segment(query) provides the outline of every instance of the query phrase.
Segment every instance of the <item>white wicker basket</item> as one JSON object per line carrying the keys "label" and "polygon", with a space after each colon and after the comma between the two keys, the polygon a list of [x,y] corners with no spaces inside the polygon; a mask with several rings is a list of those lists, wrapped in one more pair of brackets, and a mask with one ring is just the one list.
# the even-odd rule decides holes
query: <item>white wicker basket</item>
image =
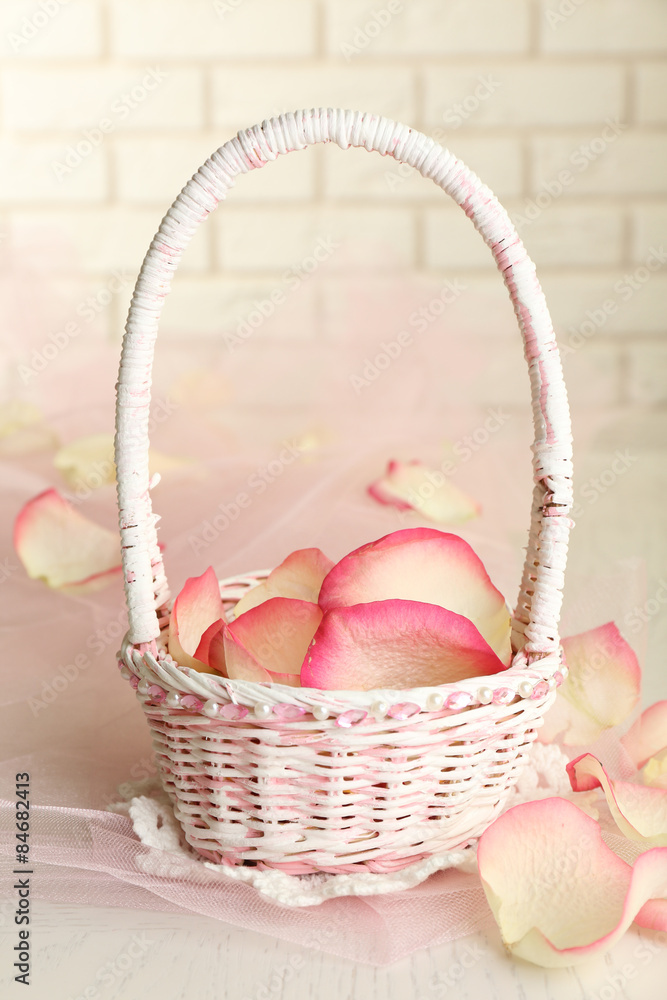
{"label": "white wicker basket", "polygon": [[[254,864],[296,872],[394,871],[419,859],[466,845],[479,836],[500,811],[566,669],[561,663],[558,626],[572,502],[570,421],[559,356],[547,307],[532,264],[507,215],[488,188],[456,158],[424,134],[373,114],[318,108],[284,115],[242,132],[217,150],[189,181],[164,218],[143,263],[128,316],[118,382],[116,456],[124,577],[130,625],[120,658],[121,672],[134,686],[149,723],[161,778],[189,844],[206,860],[228,864]],[[329,141],[388,154],[434,181],[463,208],[491,250],[508,289],[523,337],[531,384],[535,437],[533,448],[534,486],[526,561],[512,629],[513,662],[505,673],[437,688],[363,692],[327,691],[236,681],[179,667],[167,653],[163,630],[169,619],[169,595],[149,496],[148,433],[151,373],[159,316],[177,264],[194,231],[225,196],[237,175],[265,165],[282,153]],[[266,574],[258,573],[220,584],[227,609]]]}

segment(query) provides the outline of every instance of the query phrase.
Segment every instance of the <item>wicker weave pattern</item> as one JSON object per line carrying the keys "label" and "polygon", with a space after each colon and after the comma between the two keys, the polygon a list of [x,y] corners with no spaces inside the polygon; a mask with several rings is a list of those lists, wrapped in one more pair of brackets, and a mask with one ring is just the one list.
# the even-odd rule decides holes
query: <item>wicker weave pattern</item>
{"label": "wicker weave pattern", "polygon": [[[189,843],[206,859],[227,864],[252,863],[293,872],[367,870],[388,873],[435,852],[459,848],[479,836],[500,811],[566,669],[560,665],[558,628],[571,508],[571,433],[565,388],[552,325],[534,269],[508,217],[489,189],[450,153],[419,132],[378,116],[343,110],[320,109],[284,115],[243,132],[216,151],[187,184],[166,215],[144,261],[129,310],[118,382],[116,456],[124,577],[130,625],[119,666],[134,687],[148,719],[162,779]],[[238,175],[262,166],[285,152],[328,141],[379,151],[415,168],[450,194],[469,216],[491,250],[508,289],[523,337],[530,378],[535,438],[533,446],[534,487],[526,561],[513,623],[513,662],[505,673],[432,689],[360,692],[323,691],[234,681],[181,668],[168,656],[159,631],[168,623],[169,597],[149,494],[148,429],[152,360],[160,313],[181,255],[197,227],[216,207]],[[224,583],[221,591],[229,608],[263,573]],[[416,713],[399,720],[377,706],[411,702]],[[346,728],[340,717],[354,709],[364,718]],[[448,697],[464,694],[470,705],[446,707]],[[297,713],[291,721],[284,715],[286,706]]]}
{"label": "wicker weave pattern", "polygon": [[[148,652],[142,656],[127,643],[122,663],[124,675],[132,677],[151,729],[160,776],[190,845],[209,861],[228,864],[251,863],[299,874],[314,872],[394,871],[431,854],[461,847],[478,837],[499,812],[524,763],[526,753],[555,694],[555,682],[543,683],[560,665],[556,653],[529,667],[521,653],[506,673],[441,687],[408,691],[334,692],[261,685],[229,680],[180,668],[161,649],[156,659]],[[475,693],[488,682],[518,693],[510,705],[476,704],[462,711],[426,710],[406,720],[373,717],[373,707],[381,698],[389,705],[410,699],[426,707],[433,692],[445,699],[454,692]],[[221,720],[216,706],[232,704],[254,707],[261,696],[262,703],[299,705],[307,710],[302,719],[287,723],[275,718],[260,722],[251,712],[240,721]],[[224,583],[221,592],[228,609],[265,573]],[[343,730],[336,723],[336,715],[352,706],[369,712],[362,725]],[[520,683],[543,684],[545,693],[537,698],[518,696]],[[172,704],[187,696],[198,698],[201,709]],[[332,716],[321,722],[311,716],[314,707],[325,707]]]}

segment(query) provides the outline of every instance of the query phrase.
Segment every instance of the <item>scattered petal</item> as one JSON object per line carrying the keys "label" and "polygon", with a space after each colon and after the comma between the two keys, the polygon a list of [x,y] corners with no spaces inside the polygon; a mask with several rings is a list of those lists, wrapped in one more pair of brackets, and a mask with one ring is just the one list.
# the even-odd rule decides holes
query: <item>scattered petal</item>
{"label": "scattered petal", "polygon": [[573,791],[588,791],[599,787],[603,789],[611,814],[622,833],[630,840],[643,842],[648,846],[667,847],[667,790],[611,779],[602,765],[592,754],[587,753],[568,763],[567,770]]}
{"label": "scattered petal", "polygon": [[646,785],[667,789],[667,747],[662,749],[659,753],[649,759],[641,771],[640,776]]}
{"label": "scattered petal", "polygon": [[369,494],[380,503],[394,506],[400,510],[415,510],[424,517],[436,523],[456,524],[464,522],[479,515],[481,511],[480,505],[447,480],[440,470],[431,470],[418,460],[405,463],[393,460],[388,463],[386,474],[368,487]]}
{"label": "scattered petal", "polygon": [[40,410],[31,404],[15,399],[0,406],[0,456],[7,457],[44,451],[57,447],[58,441],[55,431],[48,427]]}
{"label": "scattered petal", "polygon": [[[114,441],[112,434],[101,433],[82,437],[71,442],[57,451],[54,457],[54,464],[70,488],[74,490],[83,490],[87,492],[115,482]],[[151,448],[149,454],[149,471],[151,475],[162,475],[170,470],[190,464],[184,460],[163,453]]]}
{"label": "scattered petal", "polygon": [[397,531],[359,548],[343,558],[325,577],[319,596],[319,604],[325,611],[364,603],[398,599],[440,606],[471,621],[504,664],[509,665],[511,658],[510,633],[510,615],[502,595],[493,585],[481,561],[466,541],[455,535],[428,528],[412,528]]}
{"label": "scattered petal", "polygon": [[637,704],[640,692],[641,671],[636,655],[612,621],[602,626],[562,640],[569,675],[560,688],[554,706],[547,714],[538,738],[543,742],[552,742],[557,736],[565,746],[581,746],[594,742],[603,731],[624,721]]}
{"label": "scattered petal", "polygon": [[322,612],[317,604],[288,598],[271,598],[246,612],[234,620],[228,628],[229,633],[263,669],[272,673],[298,675],[310,643],[322,619]]}
{"label": "scattered petal", "polygon": [[64,446],[57,451],[53,459],[54,465],[71,489],[95,489],[115,482],[114,444],[112,435],[104,433],[84,436]]}
{"label": "scattered petal", "polygon": [[188,579],[174,602],[170,618],[168,646],[170,655],[182,666],[193,668],[201,672],[215,672],[214,668],[209,666],[195,656],[203,636],[213,623],[217,623],[223,616],[223,608],[218,581],[213,568],[209,567],[201,576]]}
{"label": "scattered petal", "polygon": [[120,542],[118,535],[94,523],[84,516],[55,490],[51,489],[40,494],[25,505],[16,519],[14,530],[14,543],[17,553],[29,576],[34,579],[42,579],[47,585],[56,589],[65,589],[70,593],[79,593],[102,588],[121,570]]}
{"label": "scattered petal", "polygon": [[300,549],[292,553],[278,566],[271,572],[265,581],[247,592],[234,609],[235,618],[266,601],[278,597],[295,599],[311,603],[317,603],[322,581],[334,564],[317,548]]}
{"label": "scattered petal", "polygon": [[621,739],[622,743],[637,769],[644,767],[648,760],[667,746],[667,699],[656,703],[644,711]]}
{"label": "scattered petal", "polygon": [[516,806],[495,821],[480,838],[477,855],[482,884],[505,944],[512,954],[545,967],[571,966],[608,950],[623,935],[636,916],[644,911],[646,919],[657,918],[656,911],[645,904],[667,893],[667,848],[653,848],[640,856],[632,868],[605,845],[598,824],[565,798],[549,798]]}
{"label": "scattered petal", "polygon": [[386,600],[333,609],[326,612],[314,637],[301,670],[301,685],[322,689],[365,690],[376,688],[400,689],[449,683],[473,676],[483,676],[504,670],[504,666],[473,624],[466,618],[436,605],[404,600]]}

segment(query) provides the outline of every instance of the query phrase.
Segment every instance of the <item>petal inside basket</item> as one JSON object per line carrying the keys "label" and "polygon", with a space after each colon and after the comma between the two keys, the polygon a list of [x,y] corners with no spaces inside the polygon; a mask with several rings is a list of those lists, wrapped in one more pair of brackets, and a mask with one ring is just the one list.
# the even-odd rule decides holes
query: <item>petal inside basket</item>
{"label": "petal inside basket", "polygon": [[324,689],[368,690],[374,688],[404,688],[444,684],[503,671],[505,666],[474,625],[466,618],[436,605],[404,600],[387,600],[334,609],[326,612],[312,642],[301,670],[301,685]]}
{"label": "petal inside basket", "polygon": [[436,605],[467,618],[474,624],[506,667],[511,662],[510,617],[503,595],[494,587],[481,561],[467,542],[455,535],[428,528],[415,528],[396,531],[347,555],[329,572],[323,582],[319,597],[320,605],[325,611],[365,603],[397,599]]}

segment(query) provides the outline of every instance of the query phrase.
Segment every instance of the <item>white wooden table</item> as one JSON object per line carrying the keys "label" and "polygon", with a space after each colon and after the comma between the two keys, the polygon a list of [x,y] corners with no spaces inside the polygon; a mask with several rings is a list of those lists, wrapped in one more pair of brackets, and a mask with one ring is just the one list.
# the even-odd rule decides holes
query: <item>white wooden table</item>
{"label": "white wooden table", "polygon": [[448,997],[464,1000],[663,1000],[667,991],[667,947],[654,936],[631,930],[611,952],[576,969],[546,970],[507,958],[495,932],[470,936],[447,945],[418,952],[390,966],[374,967],[362,965],[200,916],[71,906],[38,902],[34,906],[32,983],[28,990],[7,977],[14,935],[4,925],[0,993],[4,1000],[25,997],[31,1000],[320,1000],[438,1000]]}

